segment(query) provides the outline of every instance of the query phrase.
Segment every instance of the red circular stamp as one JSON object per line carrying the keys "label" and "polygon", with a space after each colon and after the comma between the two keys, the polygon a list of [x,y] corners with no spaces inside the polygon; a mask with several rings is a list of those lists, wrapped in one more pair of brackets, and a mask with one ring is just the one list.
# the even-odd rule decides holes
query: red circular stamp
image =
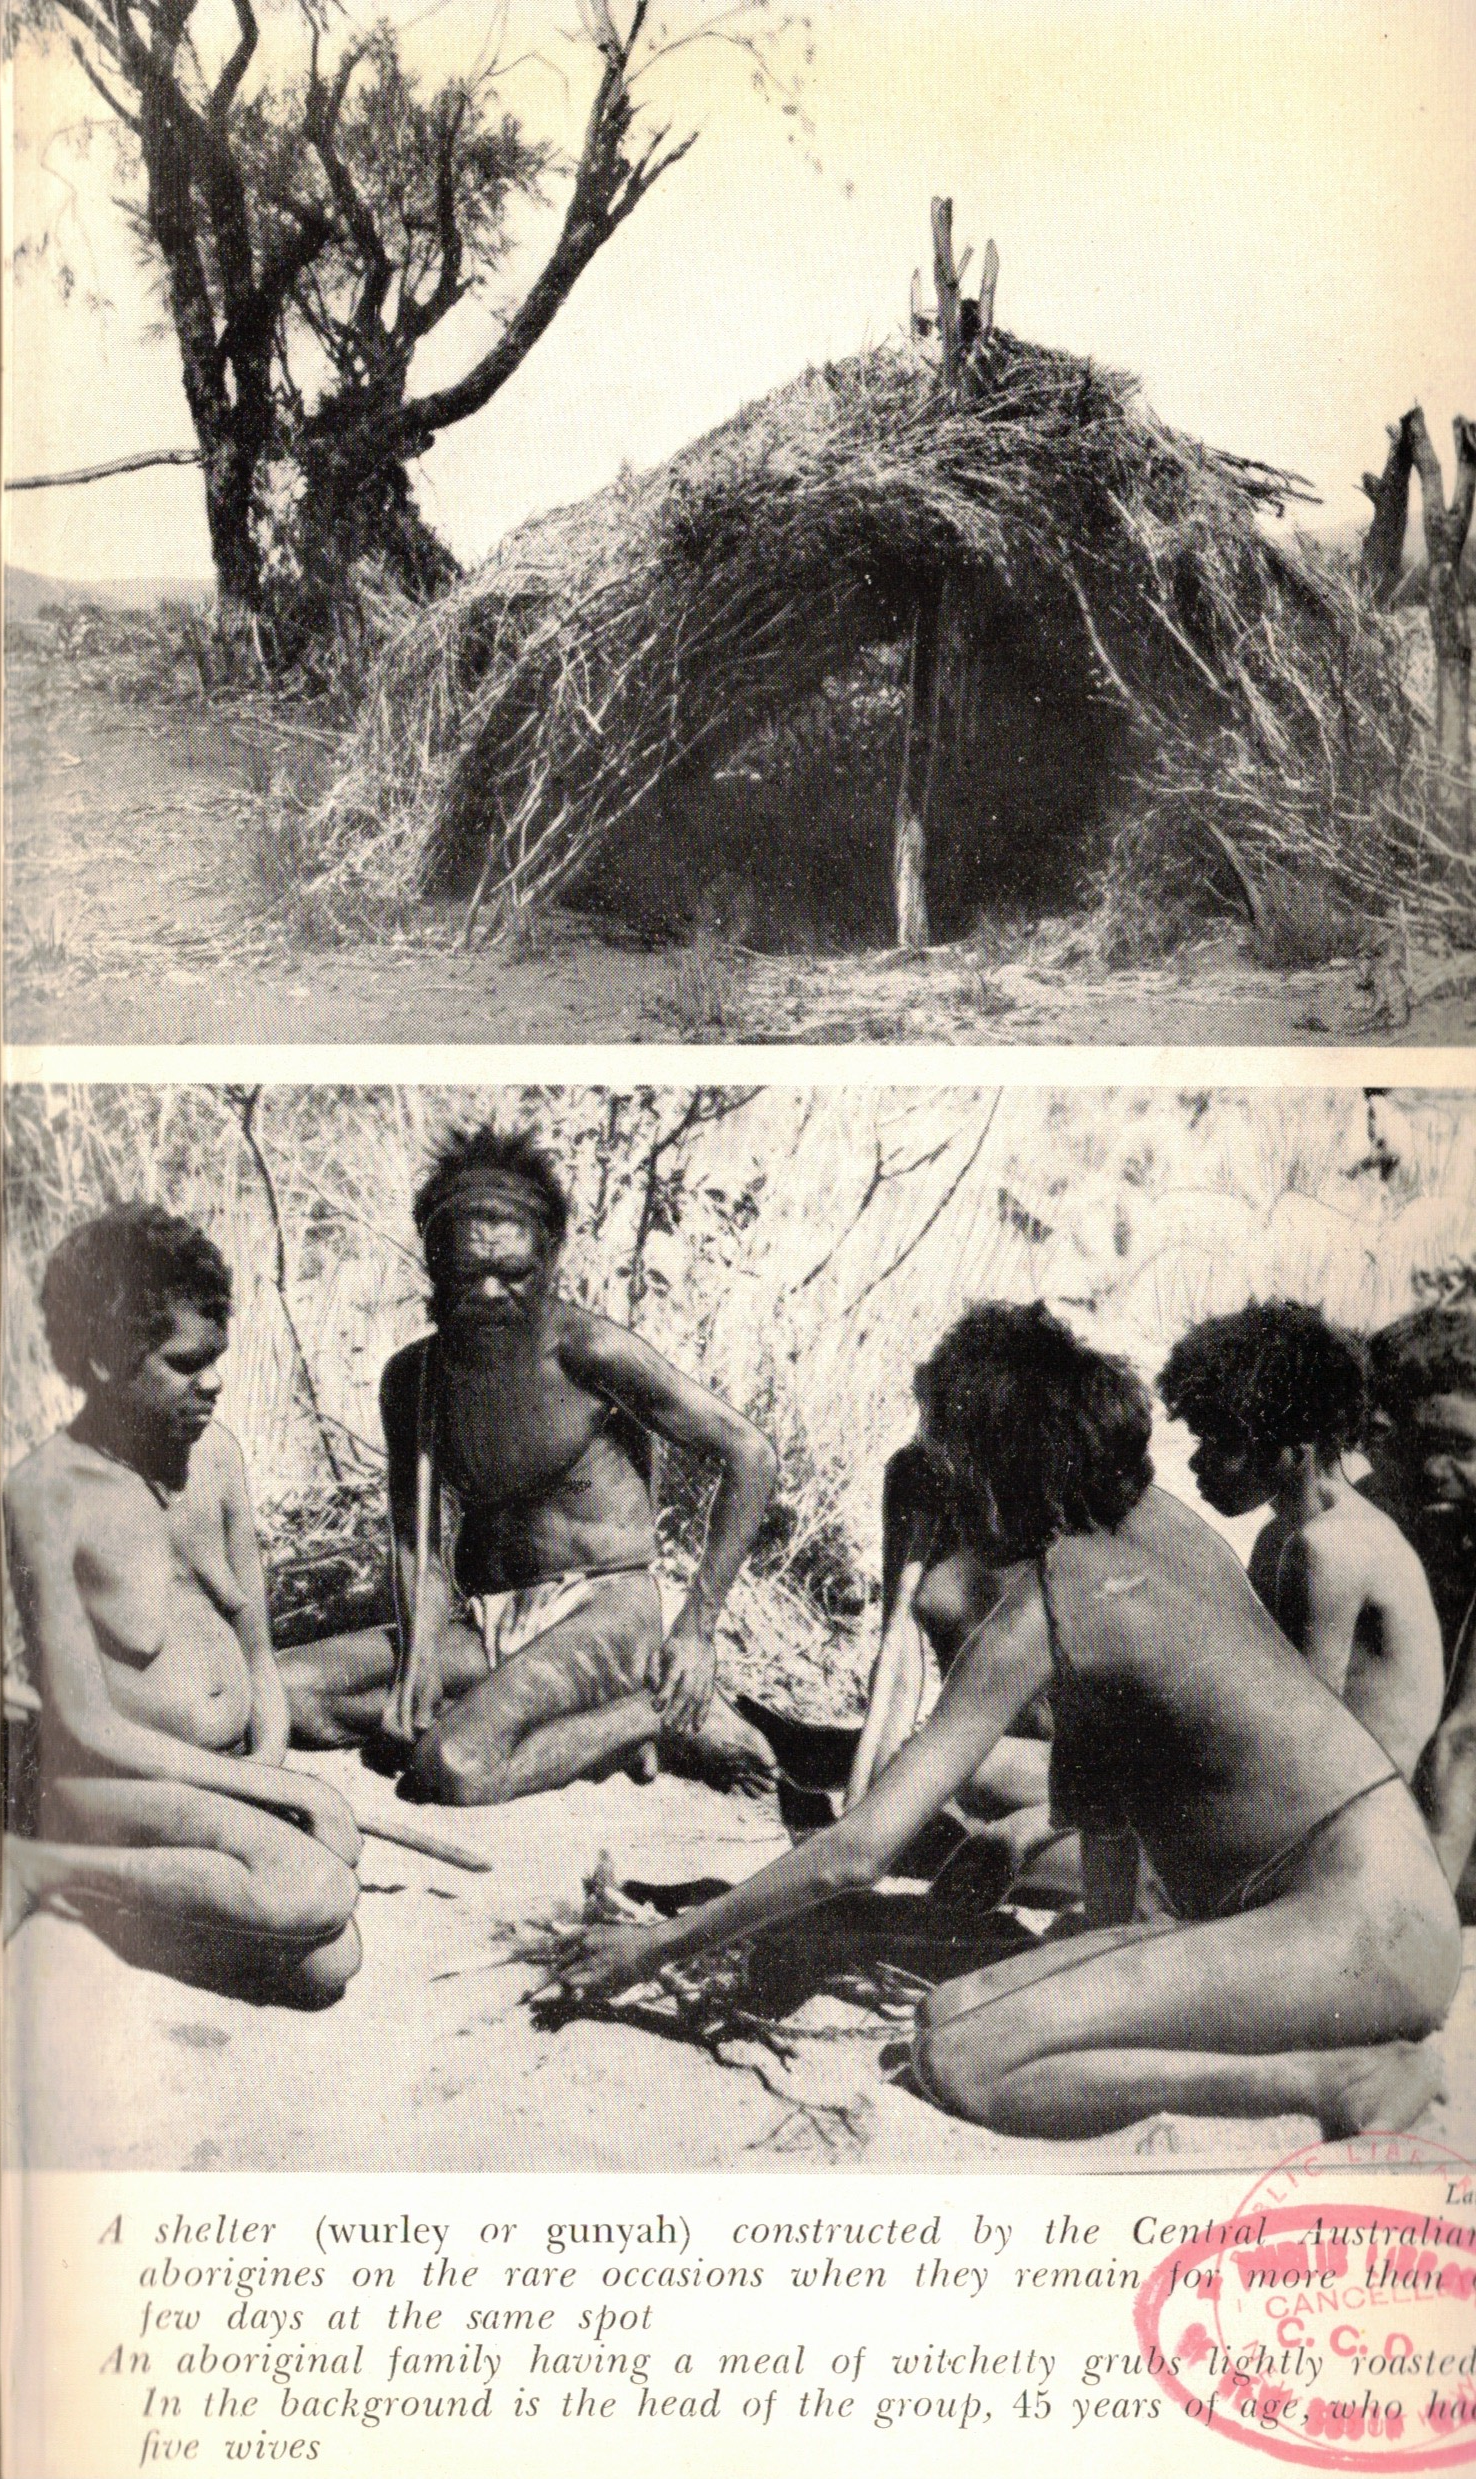
{"label": "red circular stamp", "polygon": [[[1147,2370],[1196,2426],[1319,2470],[1399,2472],[1476,2467],[1476,2176],[1465,2159],[1419,2136],[1370,2134],[1301,2151],[1259,2180],[1235,2211],[1201,2227],[1163,2229],[1179,2241],[1137,2293],[1135,2320]],[[1405,2176],[1414,2192],[1408,2205],[1397,2200]]]}

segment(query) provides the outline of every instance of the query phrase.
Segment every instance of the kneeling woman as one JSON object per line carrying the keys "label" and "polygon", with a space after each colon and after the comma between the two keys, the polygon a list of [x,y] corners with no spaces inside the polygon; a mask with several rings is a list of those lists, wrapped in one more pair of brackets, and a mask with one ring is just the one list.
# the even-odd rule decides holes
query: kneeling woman
{"label": "kneeling woman", "polygon": [[[981,1764],[1022,1707],[1048,1689],[1056,1718],[1050,1770],[1057,1819],[1084,1832],[1092,1928],[937,1988],[920,2010],[913,2063],[920,2086],[944,2109],[1010,2134],[1072,2137],[1116,2129],[1158,2111],[1220,2115],[1312,2114],[1327,2134],[1407,2127],[1440,2091],[1440,2066],[1430,2046],[1458,1987],[1461,1943],[1453,1901],[1410,1793],[1380,1747],[1294,1653],[1254,1594],[1230,1548],[1193,1513],[1151,1485],[1149,1397],[1126,1365],[1089,1349],[1045,1309],[992,1303],[969,1310],[917,1374],[923,1440],[954,1493],[962,1536],[1006,1576],[1004,1596],[958,1654],[934,1713],[841,1820],[727,1894],[651,1929],[584,1927],[560,1951],[556,1981],[570,1996],[604,1994],[651,1979],[668,1960],[746,1939],[875,1880]],[[1146,1852],[1178,1916],[1135,1925],[1130,1917],[1138,1845]]]}

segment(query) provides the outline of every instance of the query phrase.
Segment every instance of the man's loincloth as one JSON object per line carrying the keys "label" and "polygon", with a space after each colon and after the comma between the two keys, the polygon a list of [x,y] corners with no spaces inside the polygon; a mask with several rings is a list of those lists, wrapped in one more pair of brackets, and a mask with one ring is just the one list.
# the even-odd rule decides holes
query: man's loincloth
{"label": "man's loincloth", "polygon": [[482,1640],[491,1671],[589,1603],[594,1581],[587,1573],[577,1572],[542,1580],[530,1586],[468,1596],[467,1604],[472,1623]]}
{"label": "man's loincloth", "polygon": [[486,1652],[490,1672],[528,1647],[594,1600],[599,1588],[616,1574],[655,1575],[650,1566],[634,1566],[629,1568],[577,1570],[524,1587],[466,1596],[469,1614]]}

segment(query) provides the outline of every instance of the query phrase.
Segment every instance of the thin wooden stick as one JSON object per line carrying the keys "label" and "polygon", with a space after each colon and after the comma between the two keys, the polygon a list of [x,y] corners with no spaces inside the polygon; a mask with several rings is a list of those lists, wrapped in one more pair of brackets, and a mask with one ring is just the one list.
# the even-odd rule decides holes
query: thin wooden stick
{"label": "thin wooden stick", "polygon": [[362,1835],[400,1846],[465,1870],[481,1873],[493,1872],[496,1863],[493,1859],[465,1844],[412,1824],[389,1823],[355,1814],[354,1820]]}

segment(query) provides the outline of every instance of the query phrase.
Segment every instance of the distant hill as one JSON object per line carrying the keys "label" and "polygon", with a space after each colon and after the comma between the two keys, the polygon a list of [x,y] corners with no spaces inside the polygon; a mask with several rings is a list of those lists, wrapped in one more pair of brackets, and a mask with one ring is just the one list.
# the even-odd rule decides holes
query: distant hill
{"label": "distant hill", "polygon": [[5,572],[5,611],[9,621],[34,621],[46,606],[76,607],[90,605],[112,610],[152,610],[166,603],[185,603],[203,609],[214,597],[214,581],[195,577],[144,577],[121,580],[88,581],[54,578],[11,565]]}

